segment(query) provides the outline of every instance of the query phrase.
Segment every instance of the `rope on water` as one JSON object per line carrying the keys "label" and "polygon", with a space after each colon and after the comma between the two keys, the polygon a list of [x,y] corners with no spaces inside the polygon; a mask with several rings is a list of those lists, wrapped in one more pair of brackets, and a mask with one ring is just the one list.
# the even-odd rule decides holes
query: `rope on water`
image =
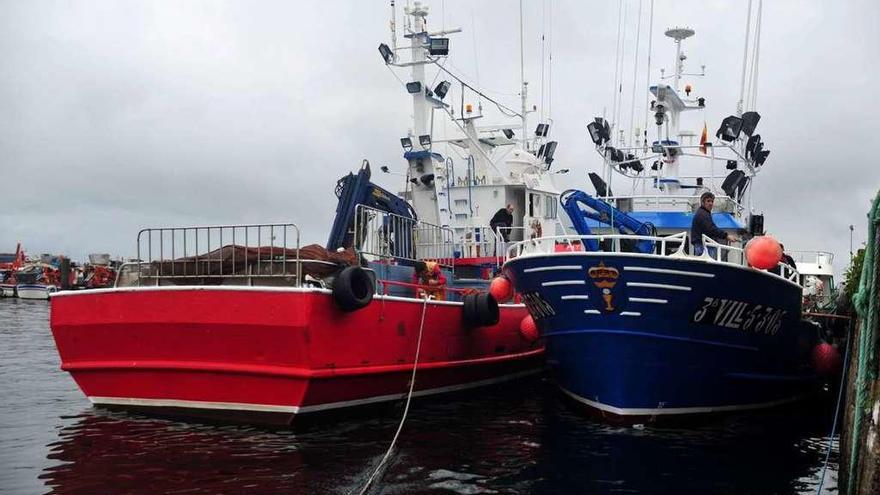
{"label": "rope on water", "polygon": [[402,416],[395,434],[387,450],[377,466],[364,485],[358,493],[360,495],[364,495],[375,480],[376,477],[382,469],[393,451],[404,424],[407,417],[410,404],[413,393],[416,374],[419,359],[420,349],[428,300],[429,296],[425,295],[424,300],[415,356],[412,373],[404,409]]}
{"label": "rope on water", "polygon": [[853,323],[850,319],[847,335],[843,370],[840,378],[838,395],[831,432],[828,438],[828,446],[825,457],[819,485],[817,491],[817,495],[821,494],[826,476],[826,473],[833,445],[833,441],[837,426],[838,419],[843,396],[843,391],[846,386],[848,373],[850,350],[854,344],[852,341],[852,331]]}

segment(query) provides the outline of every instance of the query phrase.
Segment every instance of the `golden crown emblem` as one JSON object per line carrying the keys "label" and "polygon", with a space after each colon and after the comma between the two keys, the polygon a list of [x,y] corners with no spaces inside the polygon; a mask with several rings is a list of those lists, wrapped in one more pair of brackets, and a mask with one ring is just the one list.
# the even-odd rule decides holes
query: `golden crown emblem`
{"label": "golden crown emblem", "polygon": [[607,279],[612,281],[616,281],[619,276],[619,271],[612,267],[606,267],[602,261],[599,265],[591,268],[587,271],[591,279]]}

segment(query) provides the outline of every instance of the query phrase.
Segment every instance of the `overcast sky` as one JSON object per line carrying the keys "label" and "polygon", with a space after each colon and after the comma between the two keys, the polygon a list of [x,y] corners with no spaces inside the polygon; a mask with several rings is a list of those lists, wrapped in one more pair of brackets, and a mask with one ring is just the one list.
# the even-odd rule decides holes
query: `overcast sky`
{"label": "overcast sky", "polygon": [[[409,96],[379,58],[376,46],[389,40],[387,1],[346,2],[0,1],[0,251],[12,251],[20,239],[29,253],[65,253],[76,259],[91,251],[134,256],[136,232],[142,227],[296,221],[309,241],[324,243],[335,212],[334,182],[369,158],[378,184],[398,191],[402,178],[378,173],[379,164],[405,171],[398,140],[410,126]],[[871,146],[880,122],[876,85],[880,64],[880,2],[864,0],[842,2],[769,0],[764,4],[757,109],[763,116],[758,128],[772,154],[755,184],[754,206],[766,214],[766,228],[792,249],[829,250],[836,252],[838,272],[849,258],[849,225],[854,223],[856,246],[865,241],[869,202],[880,186],[880,171]],[[560,142],[554,167],[572,169],[558,184],[592,191],[585,174],[602,166],[585,131],[589,119],[611,109],[619,6],[617,1],[525,1],[525,66],[534,105],[541,103],[542,46],[544,54],[544,114],[553,118],[553,138]],[[652,81],[664,66],[670,73],[674,46],[661,34],[667,26],[688,25],[698,33],[685,44],[691,72],[706,64],[707,77],[689,80],[710,105],[705,117],[712,134],[722,117],[735,112],[738,97],[747,1],[743,0],[655,0]],[[519,105],[519,14],[517,1],[432,1],[428,28],[461,27],[465,32],[452,36],[449,68],[510,106]],[[628,123],[638,0],[625,0],[626,24],[623,116]],[[644,0],[636,101],[643,106],[649,0]],[[684,123],[699,133],[702,117]]]}

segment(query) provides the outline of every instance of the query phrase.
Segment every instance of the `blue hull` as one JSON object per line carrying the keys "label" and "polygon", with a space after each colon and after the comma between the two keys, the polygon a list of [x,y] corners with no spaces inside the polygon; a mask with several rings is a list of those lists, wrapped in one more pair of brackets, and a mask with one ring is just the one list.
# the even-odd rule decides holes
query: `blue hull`
{"label": "blue hull", "polygon": [[800,324],[801,290],[798,285],[763,271],[687,257],[676,258],[624,253],[579,252],[526,256],[511,260],[503,268],[525,300],[545,339],[547,359],[561,389],[576,401],[610,415],[633,418],[710,413],[778,405],[808,395],[815,388],[816,378],[809,366],[809,354],[817,339],[814,329]]}

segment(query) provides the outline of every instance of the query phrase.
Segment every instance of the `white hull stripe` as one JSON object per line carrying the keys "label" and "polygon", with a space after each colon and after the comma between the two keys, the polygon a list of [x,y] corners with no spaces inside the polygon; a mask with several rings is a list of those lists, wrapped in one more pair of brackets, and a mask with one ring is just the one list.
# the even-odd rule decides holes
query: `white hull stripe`
{"label": "white hull stripe", "polygon": [[561,280],[563,281],[558,281],[542,282],[542,287],[556,286],[573,285],[584,285],[587,283],[582,280]]}
{"label": "white hull stripe", "polygon": [[[252,286],[135,286],[130,287],[99,289],[92,289],[72,291],[59,291],[51,293],[51,298],[78,296],[107,293],[138,292],[189,292],[193,291],[212,292],[265,292],[288,293],[312,293],[332,295],[332,290],[320,288],[292,287]],[[405,302],[422,305],[424,301],[420,298],[385,295],[375,294],[373,301],[396,301]],[[428,305],[447,306],[463,306],[462,301],[445,301],[429,300]],[[498,305],[503,307],[525,308],[524,304],[507,303]]]}
{"label": "white hull stripe", "polygon": [[584,311],[585,314],[600,314],[600,311],[593,309],[589,309]]}
{"label": "white hull stripe", "polygon": [[[168,407],[192,409],[229,410],[241,411],[270,412],[297,414],[384,402],[402,399],[406,397],[406,393],[400,393],[353,400],[322,404],[302,406],[294,406],[225,402],[198,401],[169,399],[158,399],[107,397],[92,396],[88,397],[91,403],[98,405],[109,405],[151,407]],[[413,392],[414,397],[425,396],[469,389],[503,382],[539,373],[541,369],[533,369],[499,377],[462,384],[423,390]]]}
{"label": "white hull stripe", "polygon": [[669,408],[620,408],[587,399],[567,390],[560,386],[560,390],[567,395],[577,401],[584,404],[597,409],[620,416],[650,416],[673,415],[696,414],[726,412],[773,407],[791,403],[804,398],[806,396],[801,395],[779,400],[763,403],[740,405],[697,407]]}
{"label": "white hull stripe", "polygon": [[624,266],[624,270],[626,271],[647,272],[652,273],[673,274],[678,275],[709,278],[714,278],[716,274],[701,272],[697,272],[678,270],[670,269],[654,268],[631,266]]}
{"label": "white hull stripe", "polygon": [[690,291],[693,289],[690,287],[665,284],[647,283],[641,282],[626,282],[627,287],[636,287],[651,288],[672,290],[685,291]]}
{"label": "white hull stripe", "polygon": [[556,266],[550,266],[544,267],[528,268],[523,270],[524,273],[529,273],[549,271],[568,270],[579,270],[583,269],[583,265],[560,265]]}
{"label": "white hull stripe", "polygon": [[639,312],[624,311],[619,314],[622,316],[631,316],[636,317],[641,316],[641,313]]}
{"label": "white hull stripe", "polygon": [[562,297],[561,295],[561,300],[588,300],[590,296],[586,295],[563,295]]}
{"label": "white hull stripe", "polygon": [[635,297],[631,297],[627,299],[631,302],[649,303],[654,304],[667,304],[668,300],[664,299],[642,298]]}

